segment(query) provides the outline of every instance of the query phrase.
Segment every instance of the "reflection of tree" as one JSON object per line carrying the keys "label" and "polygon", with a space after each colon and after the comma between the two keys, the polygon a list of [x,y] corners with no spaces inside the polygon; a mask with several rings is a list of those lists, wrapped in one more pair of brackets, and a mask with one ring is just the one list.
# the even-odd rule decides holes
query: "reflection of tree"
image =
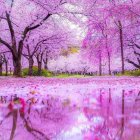
{"label": "reflection of tree", "polygon": [[12,114],[13,116],[13,123],[11,132],[10,136],[10,140],[13,140],[16,128],[17,124],[17,119],[18,111],[17,110],[13,110]]}
{"label": "reflection of tree", "polygon": [[[8,111],[8,113],[4,118],[6,119],[10,117],[11,116],[13,117],[13,121],[12,128],[10,136],[10,140],[13,140],[15,133],[17,125],[17,121],[18,117],[20,114],[20,116],[22,119],[24,123],[24,125],[27,131],[33,135],[37,138],[41,140],[42,140],[43,137],[44,140],[49,140],[49,139],[44,133],[33,127],[32,123],[31,125],[30,117],[26,117],[28,118],[26,120],[25,113],[23,112],[19,109],[12,109],[12,111],[11,109],[9,113]],[[26,115],[28,114],[30,116],[31,105],[30,103],[27,113],[26,111]],[[17,98],[13,101],[15,101],[19,100],[19,98]],[[1,124],[4,122],[2,121],[0,124]],[[40,138],[41,135],[42,138]],[[19,115],[17,114],[19,113]]]}
{"label": "reflection of tree", "polygon": [[140,90],[135,100],[135,102],[136,102],[140,101]]}
{"label": "reflection of tree", "polygon": [[[113,107],[115,106],[112,99],[112,90],[109,88],[107,91],[102,89],[100,89],[98,93],[99,93],[98,97],[98,102],[97,107],[101,107],[98,109],[98,108],[90,113],[94,114],[92,116],[93,118],[88,119],[91,127],[90,128],[90,132],[94,134],[94,135],[96,134],[101,137],[98,138],[104,138],[108,140],[119,140],[123,139],[124,135],[125,122],[126,118],[124,117],[125,111],[125,90],[122,90],[121,106],[120,104],[119,106],[121,110],[121,114],[115,114],[118,112],[116,112],[117,110]],[[95,124],[91,121],[97,118],[98,119],[99,116],[102,119],[99,122],[97,121],[96,124]],[[119,121],[117,115],[121,115],[121,119]],[[89,103],[88,107],[89,105],[89,109],[90,107],[90,103]]]}
{"label": "reflection of tree", "polygon": [[124,129],[124,106],[125,108],[124,104],[124,100],[125,94],[124,96],[125,92],[123,89],[122,94],[122,114],[121,127],[121,132],[120,137],[124,136],[123,135]]}
{"label": "reflection of tree", "polygon": [[[19,125],[17,120],[21,120],[21,122],[23,122],[25,130],[31,134],[31,136],[35,137],[35,139],[44,140],[49,140],[50,137],[55,135],[59,133],[62,129],[62,128],[66,126],[67,125],[63,122],[68,120],[69,115],[66,114],[70,112],[69,108],[70,109],[72,107],[68,106],[69,107],[63,105],[63,100],[61,100],[57,97],[55,97],[55,98],[49,95],[47,95],[47,97],[41,100],[36,97],[32,97],[26,100],[26,104],[25,108],[20,104],[19,106],[17,105],[22,102],[17,101],[22,98],[14,97],[10,104],[8,99],[11,97],[5,98],[1,97],[0,99],[0,103],[9,104],[8,107],[9,108],[8,113],[7,110],[7,109],[3,111],[3,113],[7,113],[5,116],[2,122],[0,122],[0,126],[1,125],[5,127],[5,124],[8,122],[4,120],[8,120],[11,116],[12,120],[12,126],[10,134],[10,140],[12,140],[15,138],[15,134],[18,129],[17,125]],[[16,105],[12,107],[11,104],[12,106],[15,102]],[[50,129],[53,127],[54,127],[54,129]],[[41,123],[44,123],[42,126]],[[21,130],[20,133],[21,134],[22,134]]]}
{"label": "reflection of tree", "polygon": [[43,139],[40,139],[38,135],[37,134],[41,135],[45,140],[49,140],[49,139],[45,134],[38,130],[32,127],[34,125],[29,125],[30,119],[29,121],[29,117],[28,120],[24,118],[26,117],[22,116],[23,122],[24,120],[26,130],[37,138],[41,140]]}
{"label": "reflection of tree", "polygon": [[125,99],[125,90],[122,90],[122,94],[121,107],[121,125],[117,132],[115,132],[117,133],[113,135],[113,140],[119,139],[120,140],[122,139],[124,133],[125,121],[125,115],[124,117],[125,109],[125,101],[124,103]]}
{"label": "reflection of tree", "polygon": [[40,114],[40,119],[43,119],[46,123],[48,120],[58,123],[63,120],[61,119],[64,118],[65,118],[65,114],[63,108],[61,108],[62,104],[59,100],[60,99],[55,98],[57,99],[53,98],[51,98],[45,101],[42,101],[42,104],[46,106],[42,108],[41,107],[40,113],[38,110],[37,112],[39,116]]}

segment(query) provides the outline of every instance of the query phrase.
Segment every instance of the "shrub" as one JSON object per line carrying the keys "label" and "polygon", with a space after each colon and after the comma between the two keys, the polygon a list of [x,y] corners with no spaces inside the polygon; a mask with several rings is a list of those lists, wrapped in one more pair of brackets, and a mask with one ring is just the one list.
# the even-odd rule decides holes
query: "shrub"
{"label": "shrub", "polygon": [[[139,70],[135,70],[125,71],[124,75],[127,76],[140,76],[140,68]],[[117,76],[122,76],[122,74],[120,73],[118,73]]]}
{"label": "shrub", "polygon": [[[54,76],[53,75],[53,73],[47,70],[43,69],[42,68],[41,76],[50,77]],[[38,67],[37,66],[33,66],[33,76],[38,76]],[[28,74],[29,68],[24,68],[22,71],[22,75],[25,76],[29,75]]]}
{"label": "shrub", "polygon": [[136,76],[140,76],[140,69],[138,70],[131,71],[131,75]]}

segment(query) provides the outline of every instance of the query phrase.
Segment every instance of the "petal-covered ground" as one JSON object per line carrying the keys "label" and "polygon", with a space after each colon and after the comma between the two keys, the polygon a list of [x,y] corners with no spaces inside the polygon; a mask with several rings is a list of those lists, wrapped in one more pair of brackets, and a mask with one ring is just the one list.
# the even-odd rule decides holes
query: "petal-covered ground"
{"label": "petal-covered ground", "polygon": [[34,140],[80,140],[139,140],[140,136],[140,78],[131,77],[114,77],[78,78],[61,79],[37,77],[19,78],[4,77],[0,79],[0,140],[23,140],[27,139]]}

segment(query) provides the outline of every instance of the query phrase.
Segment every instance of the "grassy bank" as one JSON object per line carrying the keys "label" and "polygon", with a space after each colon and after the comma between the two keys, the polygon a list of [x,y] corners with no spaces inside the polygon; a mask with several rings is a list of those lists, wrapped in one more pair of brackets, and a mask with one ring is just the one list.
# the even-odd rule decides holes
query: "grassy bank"
{"label": "grassy bank", "polygon": [[[57,74],[52,72],[44,69],[42,69],[41,75],[38,75],[38,71],[37,73],[38,70],[36,66],[34,67],[33,68],[33,75],[31,76],[38,76],[49,77],[54,78],[52,77],[57,78],[77,78],[92,77],[100,77],[99,75],[90,75],[92,76],[88,75],[74,74],[63,73],[59,74]],[[138,70],[133,70],[125,71],[124,75],[121,74],[121,72],[111,76],[140,76],[140,69]],[[28,68],[24,68],[22,71],[22,75],[23,77],[27,77],[28,75]],[[106,76],[110,76],[107,74],[103,74],[101,77],[104,76],[102,77]],[[6,76],[6,73],[4,72],[3,71],[2,76]],[[13,75],[10,75],[8,72],[8,76],[11,76]]]}
{"label": "grassy bank", "polygon": [[77,78],[82,78],[87,77],[87,76],[75,74],[59,74],[53,77],[60,78],[72,78],[70,77]]}
{"label": "grassy bank", "polygon": [[[125,71],[124,76],[136,76],[140,76],[140,68],[139,70],[135,70]],[[121,73],[118,73],[117,76],[123,76]]]}

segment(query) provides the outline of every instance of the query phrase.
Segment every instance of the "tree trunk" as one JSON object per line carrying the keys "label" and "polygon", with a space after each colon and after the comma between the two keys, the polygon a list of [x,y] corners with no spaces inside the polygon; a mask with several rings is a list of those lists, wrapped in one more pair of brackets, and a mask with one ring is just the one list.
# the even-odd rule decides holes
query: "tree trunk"
{"label": "tree trunk", "polygon": [[47,63],[44,63],[44,69],[48,70],[48,68]]}
{"label": "tree trunk", "polygon": [[38,75],[41,76],[42,68],[42,64],[39,60],[38,65]]}
{"label": "tree trunk", "polygon": [[44,65],[44,69],[48,70],[48,66],[47,65],[48,62],[47,57],[44,61],[43,59]]}
{"label": "tree trunk", "polygon": [[2,64],[0,64],[0,76],[2,76]]}
{"label": "tree trunk", "polygon": [[12,75],[12,68],[10,66],[10,75]]}
{"label": "tree trunk", "polygon": [[98,53],[100,53],[99,56],[99,76],[103,75],[102,74],[102,63],[101,52]]}
{"label": "tree trunk", "polygon": [[110,76],[111,74],[111,68],[110,55],[108,51],[108,70]]}
{"label": "tree trunk", "polygon": [[4,75],[8,76],[8,62],[5,62],[5,66],[6,74]]}
{"label": "tree trunk", "polygon": [[106,35],[106,47],[108,59],[108,74],[111,75],[111,59],[109,50],[108,46],[108,42],[107,37]]}
{"label": "tree trunk", "polygon": [[21,57],[16,57],[18,58],[14,57],[13,56],[13,61],[14,71],[13,75],[19,77],[23,76],[22,75],[21,62]]}
{"label": "tree trunk", "polygon": [[33,58],[29,58],[29,68],[28,75],[31,76],[33,75],[33,66],[34,62]]}
{"label": "tree trunk", "polygon": [[121,57],[122,69],[122,74],[124,74],[124,70],[125,72],[124,67],[124,55],[123,42],[123,34],[122,25],[120,21],[118,21],[119,25],[119,28],[120,40],[121,53]]}

